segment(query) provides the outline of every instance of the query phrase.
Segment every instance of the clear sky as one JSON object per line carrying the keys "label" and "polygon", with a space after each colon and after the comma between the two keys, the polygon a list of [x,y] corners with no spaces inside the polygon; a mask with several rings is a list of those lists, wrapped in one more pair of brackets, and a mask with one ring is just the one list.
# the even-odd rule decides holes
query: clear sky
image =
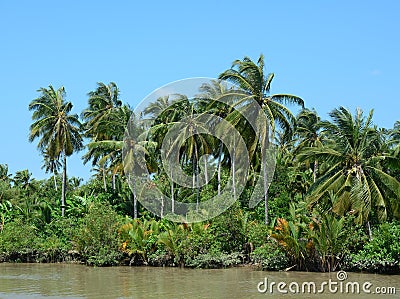
{"label": "clear sky", "polygon": [[[400,118],[400,98],[396,91],[400,83],[400,1],[339,0],[335,1],[265,1],[222,1],[212,0],[190,1],[27,1],[0,1],[0,104],[0,130],[1,134],[0,163],[8,163],[11,172],[28,168],[36,178],[48,177],[41,169],[42,160],[36,148],[36,143],[30,144],[27,139],[32,116],[27,107],[29,102],[38,96],[37,89],[51,84],[55,87],[65,86],[68,100],[74,104],[74,112],[79,114],[87,105],[87,93],[96,88],[96,82],[116,82],[121,91],[121,99],[134,107],[148,94],[157,88],[172,81],[190,77],[214,77],[231,66],[232,61],[247,56],[255,60],[263,52],[268,71],[275,73],[271,93],[291,93],[303,97],[307,107],[316,109],[324,119],[333,108],[343,105],[353,110],[358,106],[365,111],[375,109],[374,122],[379,126],[389,128]],[[82,152],[69,159],[69,174],[87,179],[90,175],[90,165],[83,166],[81,160]]]}

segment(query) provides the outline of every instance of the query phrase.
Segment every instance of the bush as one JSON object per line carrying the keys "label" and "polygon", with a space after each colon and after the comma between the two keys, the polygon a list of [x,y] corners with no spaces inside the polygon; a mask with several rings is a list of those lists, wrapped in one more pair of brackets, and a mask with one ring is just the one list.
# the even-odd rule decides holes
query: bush
{"label": "bush", "polygon": [[220,215],[214,218],[211,225],[212,236],[215,241],[220,244],[222,252],[228,253],[233,252],[240,252],[242,249],[246,239],[246,233],[243,221],[244,221],[244,212],[239,208],[239,204],[236,202],[226,211]]}
{"label": "bush", "polygon": [[185,261],[191,259],[198,255],[207,254],[211,252],[216,253],[221,252],[221,247],[220,243],[216,239],[214,234],[212,230],[210,229],[209,224],[199,223],[192,223],[182,233],[178,234],[180,240],[177,247],[178,254],[179,258],[177,261],[178,263],[182,261],[183,257]]}
{"label": "bush", "polygon": [[290,266],[288,258],[281,247],[279,247],[271,241],[257,248],[253,251],[251,255],[253,262],[259,264],[262,270],[274,271],[278,270],[282,270]]}
{"label": "bush", "polygon": [[384,223],[379,226],[377,230],[373,234],[373,239],[366,244],[359,252],[352,254],[346,259],[345,268],[352,270],[361,270],[380,273],[400,273],[400,223]]}
{"label": "bush", "polygon": [[118,216],[114,210],[108,205],[102,204],[98,204],[91,207],[87,215],[82,220],[81,226],[78,230],[74,241],[77,249],[85,260],[87,264],[97,266],[116,265],[122,257],[122,253],[119,249],[119,242],[117,229],[119,225]]}
{"label": "bush", "polygon": [[253,248],[257,248],[261,246],[266,243],[269,235],[269,227],[264,223],[254,222],[256,221],[249,223],[247,235],[248,241],[250,243],[255,247]]}
{"label": "bush", "polygon": [[6,261],[27,262],[34,261],[36,258],[37,249],[40,243],[37,234],[37,229],[33,226],[24,222],[19,218],[11,222],[7,223],[4,227],[2,231],[0,231],[0,260]]}

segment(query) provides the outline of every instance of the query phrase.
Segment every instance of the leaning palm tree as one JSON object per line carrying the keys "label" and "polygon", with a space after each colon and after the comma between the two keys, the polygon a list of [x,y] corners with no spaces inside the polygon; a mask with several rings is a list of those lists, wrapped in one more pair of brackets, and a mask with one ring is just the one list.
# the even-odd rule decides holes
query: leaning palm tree
{"label": "leaning palm tree", "polygon": [[[399,159],[381,151],[382,146],[379,131],[372,124],[373,111],[371,110],[368,116],[364,116],[359,108],[354,116],[347,109],[340,107],[329,114],[333,122],[323,122],[323,127],[329,140],[321,147],[306,147],[299,155],[300,162],[308,159],[325,161],[329,166],[325,172],[310,189],[308,199],[311,206],[318,204],[325,209],[331,209],[339,215],[354,214],[358,223],[369,223],[371,211],[374,211],[378,221],[384,221],[389,215],[394,217],[393,212],[397,210],[400,197],[400,183],[386,171],[383,163],[389,160],[399,163]],[[333,193],[335,200],[330,199],[329,193]]]}
{"label": "leaning palm tree", "polygon": [[41,152],[46,152],[51,154],[51,159],[62,159],[63,168],[61,206],[62,216],[64,216],[65,210],[66,187],[67,171],[67,157],[71,155],[82,148],[82,138],[80,134],[81,124],[77,114],[71,114],[73,104],[65,100],[66,93],[63,86],[56,90],[50,84],[49,88],[41,88],[37,91],[40,92],[40,96],[32,101],[29,105],[29,110],[33,112],[32,118],[33,122],[30,128],[29,141],[31,142],[39,138],[38,147]]}
{"label": "leaning palm tree", "polygon": [[[255,140],[262,143],[261,148],[268,148],[271,136],[274,136],[275,129],[277,124],[284,130],[288,132],[292,132],[294,127],[295,118],[288,108],[283,104],[297,104],[304,108],[304,102],[300,97],[288,94],[270,94],[271,83],[274,77],[274,73],[266,74],[264,68],[264,56],[261,54],[256,64],[250,58],[246,57],[242,60],[235,60],[232,65],[231,69],[225,71],[219,75],[219,79],[227,80],[238,86],[255,100],[261,107],[265,113],[267,118],[270,123],[271,131],[267,127],[262,141]],[[268,183],[267,172],[264,170],[264,191],[265,213],[265,223],[268,224]],[[267,170],[265,158],[263,164],[263,169]]]}

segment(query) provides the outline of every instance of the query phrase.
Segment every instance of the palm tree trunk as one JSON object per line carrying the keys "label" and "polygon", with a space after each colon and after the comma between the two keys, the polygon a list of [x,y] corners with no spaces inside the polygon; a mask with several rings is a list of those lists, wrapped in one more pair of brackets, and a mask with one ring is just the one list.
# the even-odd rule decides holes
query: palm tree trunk
{"label": "palm tree trunk", "polygon": [[198,211],[199,205],[199,192],[198,175],[198,162],[197,164],[198,159],[197,146],[195,142],[194,157],[194,180],[196,191],[196,211]]}
{"label": "palm tree trunk", "polygon": [[208,170],[207,159],[204,159],[204,169],[205,181],[207,185],[208,179]]}
{"label": "palm tree trunk", "polygon": [[114,192],[116,188],[116,173],[113,173],[112,178],[112,188]]}
{"label": "palm tree trunk", "polygon": [[263,178],[264,193],[265,209],[265,224],[267,225],[269,224],[268,209],[268,199],[269,201],[268,194],[268,177],[266,163],[267,159],[266,154],[266,150],[269,144],[268,145],[269,137],[269,130],[267,127],[267,131],[263,141],[261,149],[262,151],[262,158]]}
{"label": "palm tree trunk", "polygon": [[134,209],[134,219],[138,218],[137,208],[137,204],[136,189],[136,178],[134,175],[133,182],[133,193]]}
{"label": "palm tree trunk", "polygon": [[61,207],[62,217],[64,217],[65,213],[65,207],[66,189],[66,179],[67,173],[66,175],[67,167],[67,161],[65,151],[63,154],[63,167],[62,186],[61,203]]}
{"label": "palm tree trunk", "polygon": [[58,191],[57,180],[56,179],[56,175],[54,171],[53,174],[53,178],[54,182],[55,190]]}
{"label": "palm tree trunk", "polygon": [[103,181],[103,186],[105,191],[107,191],[106,176],[105,172],[105,168],[103,167],[102,171]]}
{"label": "palm tree trunk", "polygon": [[174,197],[174,187],[173,174],[172,167],[171,169],[171,210],[173,214],[174,212],[174,204],[175,206]]}
{"label": "palm tree trunk", "polygon": [[316,180],[317,173],[318,167],[318,161],[316,160],[314,161],[313,174],[313,181],[315,184]]}
{"label": "palm tree trunk", "polygon": [[163,218],[164,214],[163,216],[164,208],[164,196],[161,196],[161,206],[160,217]]}
{"label": "palm tree trunk", "polygon": [[371,228],[370,223],[368,220],[366,224],[367,228],[370,241],[373,239]]}
{"label": "palm tree trunk", "polygon": [[218,160],[218,172],[217,176],[218,182],[218,195],[222,194],[221,193],[221,169],[222,157],[223,143],[221,140],[220,144]]}
{"label": "palm tree trunk", "polygon": [[235,165],[236,147],[236,143],[235,134],[234,137],[234,143],[232,156],[232,175],[233,191],[234,201],[236,201],[236,180],[235,169]]}

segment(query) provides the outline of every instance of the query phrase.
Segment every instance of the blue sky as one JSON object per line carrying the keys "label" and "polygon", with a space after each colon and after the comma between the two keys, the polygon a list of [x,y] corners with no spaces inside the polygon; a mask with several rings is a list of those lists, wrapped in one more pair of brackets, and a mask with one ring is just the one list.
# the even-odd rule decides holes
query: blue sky
{"label": "blue sky", "polygon": [[[172,81],[190,77],[214,77],[231,66],[232,61],[247,56],[256,60],[261,52],[265,55],[267,70],[275,73],[271,93],[290,93],[302,96],[308,107],[316,109],[324,119],[333,108],[343,105],[353,110],[358,106],[364,110],[375,109],[374,122],[381,127],[392,127],[394,122],[400,119],[400,100],[396,91],[400,80],[400,38],[399,1],[310,1],[139,1],[39,1],[0,1],[0,8],[0,101],[1,105],[0,128],[1,136],[0,163],[8,163],[11,172],[28,168],[37,179],[47,177],[40,168],[42,161],[35,144],[27,141],[31,115],[27,108],[30,101],[37,97],[37,89],[51,84],[55,87],[65,86],[68,100],[74,104],[74,112],[79,114],[87,105],[87,93],[96,88],[96,82],[116,82],[121,91],[121,99],[134,107],[148,94],[155,89]],[[69,174],[87,179],[90,175],[90,165],[82,166],[81,153],[69,159]]]}

